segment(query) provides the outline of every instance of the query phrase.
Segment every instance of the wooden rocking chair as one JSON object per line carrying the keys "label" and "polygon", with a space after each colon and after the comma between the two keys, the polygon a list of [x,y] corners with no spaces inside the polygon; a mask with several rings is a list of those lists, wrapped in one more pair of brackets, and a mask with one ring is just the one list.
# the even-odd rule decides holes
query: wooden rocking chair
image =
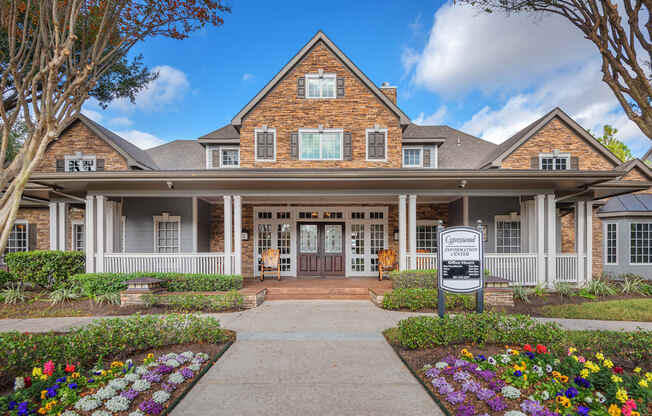
{"label": "wooden rocking chair", "polygon": [[260,265],[260,280],[263,281],[266,274],[276,274],[277,280],[281,281],[280,272],[280,251],[277,249],[267,249],[262,253],[262,257]]}
{"label": "wooden rocking chair", "polygon": [[382,281],[383,279],[383,273],[388,271],[397,270],[398,268],[397,256],[395,251],[391,249],[384,249],[378,251],[378,264],[379,280]]}

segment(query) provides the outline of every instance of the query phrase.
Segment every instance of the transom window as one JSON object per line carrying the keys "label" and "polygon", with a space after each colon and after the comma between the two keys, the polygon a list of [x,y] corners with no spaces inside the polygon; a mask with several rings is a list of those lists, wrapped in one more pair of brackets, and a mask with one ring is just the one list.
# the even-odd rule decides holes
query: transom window
{"label": "transom window", "polygon": [[544,154],[539,155],[540,163],[540,169],[545,170],[566,170],[570,169],[570,155],[562,155]]}
{"label": "transom window", "polygon": [[155,229],[155,251],[161,253],[175,253],[180,251],[180,217],[174,216],[163,215],[154,217]]}
{"label": "transom window", "polygon": [[617,264],[617,223],[606,223],[606,239],[605,241],[606,245],[606,249],[605,264]]}
{"label": "transom window", "polygon": [[96,171],[97,165],[96,157],[93,155],[83,155],[79,152],[74,155],[65,155],[65,172],[85,172]]}
{"label": "transom window", "polygon": [[427,223],[417,224],[417,228],[416,232],[417,242],[416,246],[418,251],[430,253],[437,253],[437,224],[433,222],[429,222]]}
{"label": "transom window", "polygon": [[417,147],[404,147],[403,150],[403,167],[423,167],[422,154],[422,149]]}
{"label": "transom window", "polygon": [[305,160],[342,160],[342,148],[343,130],[299,130],[299,147],[300,159]]}
{"label": "transom window", "polygon": [[73,245],[73,250],[80,251],[85,251],[85,229],[83,223],[79,222],[80,223],[73,223],[72,225],[73,237],[72,235],[73,241],[72,239]]}
{"label": "transom window", "polygon": [[652,264],[652,223],[632,223],[630,226],[630,263],[635,264]]}
{"label": "transom window", "polygon": [[306,98],[336,98],[336,74],[307,74],[306,77],[307,89],[306,94]]}
{"label": "transom window", "polygon": [[6,252],[19,252],[28,251],[28,224],[20,222],[14,224],[9,236]]}
{"label": "transom window", "polygon": [[506,217],[496,217],[496,253],[516,253],[520,252],[521,244],[520,219],[514,219],[508,216]]}

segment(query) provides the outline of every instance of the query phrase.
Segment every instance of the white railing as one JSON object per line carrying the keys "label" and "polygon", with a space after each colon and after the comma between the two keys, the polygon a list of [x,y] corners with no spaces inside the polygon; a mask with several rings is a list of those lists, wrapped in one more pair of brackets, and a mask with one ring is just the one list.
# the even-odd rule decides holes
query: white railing
{"label": "white railing", "polygon": [[571,283],[577,283],[578,281],[577,275],[578,255],[575,253],[557,253],[556,258],[556,281],[560,282]]}
{"label": "white railing", "polygon": [[[200,273],[213,274],[224,274],[224,253],[112,253],[104,255],[104,271],[114,273],[153,272]],[[232,270],[234,262],[234,256],[232,256]]]}

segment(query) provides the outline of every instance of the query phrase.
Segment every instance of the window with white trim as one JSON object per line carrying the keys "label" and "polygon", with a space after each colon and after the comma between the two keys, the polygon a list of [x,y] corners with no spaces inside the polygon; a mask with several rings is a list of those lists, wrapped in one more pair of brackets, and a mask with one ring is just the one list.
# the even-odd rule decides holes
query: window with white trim
{"label": "window with white trim", "polygon": [[496,238],[496,253],[519,253],[521,249],[521,225],[520,218],[512,216],[498,216],[495,218]]}
{"label": "window with white trim", "polygon": [[420,251],[430,253],[437,253],[437,239],[438,237],[437,232],[438,230],[436,221],[418,221],[417,224],[416,236],[417,240],[417,250]]}
{"label": "window with white trim", "polygon": [[617,264],[617,223],[606,223],[605,254],[605,264],[610,264],[614,265]]}
{"label": "window with white trim", "polygon": [[320,74],[305,74],[306,84],[306,98],[336,98],[336,74],[328,73],[324,73]]}
{"label": "window with white trim", "polygon": [[631,223],[630,228],[630,264],[652,264],[652,222],[650,223]]}
{"label": "window with white trim", "polygon": [[154,217],[154,230],[155,252],[162,253],[176,253],[180,251],[180,216],[170,216],[164,213],[163,215]]}
{"label": "window with white trim", "polygon": [[545,170],[566,170],[570,169],[570,154],[540,154],[539,157],[540,165],[540,169]]}
{"label": "window with white trim", "polygon": [[28,251],[29,245],[28,226],[27,222],[17,221],[13,226],[11,231],[9,237],[7,244],[6,252],[21,252]]}
{"label": "window with white trim", "polygon": [[420,147],[403,147],[403,167],[412,167],[419,168],[423,166],[423,162],[422,158],[423,154],[423,149]]}
{"label": "window with white trim", "polygon": [[343,150],[343,131],[339,129],[318,130],[302,129],[299,132],[299,154],[301,160],[342,160]]}
{"label": "window with white trim", "polygon": [[220,150],[220,167],[225,168],[235,168],[239,167],[239,148],[228,148],[222,147]]}
{"label": "window with white trim", "polygon": [[72,238],[73,250],[78,251],[85,251],[85,230],[84,223],[80,221],[72,223]]}
{"label": "window with white trim", "polygon": [[96,155],[84,155],[80,152],[78,152],[74,155],[67,155],[64,157],[65,161],[65,172],[85,172],[96,171],[97,165]]}

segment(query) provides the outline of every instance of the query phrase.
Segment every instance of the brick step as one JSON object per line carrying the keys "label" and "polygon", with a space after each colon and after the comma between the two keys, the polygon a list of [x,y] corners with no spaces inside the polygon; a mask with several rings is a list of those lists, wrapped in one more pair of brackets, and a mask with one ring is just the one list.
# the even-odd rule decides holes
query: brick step
{"label": "brick step", "polygon": [[276,287],[267,287],[267,297],[276,295],[299,296],[303,295],[316,296],[333,296],[337,295],[348,296],[368,296],[368,288],[324,288],[314,287],[298,288]]}
{"label": "brick step", "polygon": [[361,295],[338,295],[316,294],[279,294],[273,295],[267,294],[264,301],[285,300],[369,300],[369,294]]}

